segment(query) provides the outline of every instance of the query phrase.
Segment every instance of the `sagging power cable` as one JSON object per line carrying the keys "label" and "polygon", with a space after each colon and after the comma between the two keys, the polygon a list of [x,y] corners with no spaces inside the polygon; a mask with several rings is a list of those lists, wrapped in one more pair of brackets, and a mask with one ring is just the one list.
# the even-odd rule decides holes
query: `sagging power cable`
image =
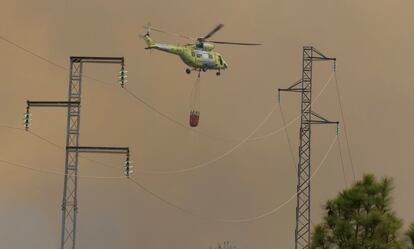
{"label": "sagging power cable", "polygon": [[340,90],[337,78],[336,71],[334,75],[336,89],[337,97],[340,110],[340,113],[344,129],[344,131],[346,143],[347,150],[350,160],[351,167],[354,181],[356,180],[356,170],[354,164],[352,155],[350,147],[349,136],[345,119],[344,110],[343,112],[343,107],[342,103]]}
{"label": "sagging power cable", "polygon": [[[297,193],[293,195],[281,204],[269,211],[257,216],[246,218],[232,219],[212,218],[199,215],[194,212],[187,209],[181,207],[169,201],[158,195],[133,178],[127,178],[130,180],[137,186],[160,201],[170,206],[183,212],[200,218],[222,222],[249,222],[253,221],[258,220],[271,215],[275,213],[291,202],[295,197]],[[40,173],[46,174],[50,174],[60,176],[65,176],[64,172],[57,171],[51,170],[46,170],[33,167],[22,164],[17,163],[2,159],[0,159],[0,163],[15,167],[24,169]],[[338,136],[337,134],[316,169],[312,174],[310,180],[316,175],[323,165],[331,151],[335,142],[337,141]],[[122,176],[117,177],[115,176],[103,176],[81,175],[77,177],[89,179],[107,180],[126,179],[126,177]],[[49,141],[49,140],[37,135],[41,139],[59,148],[63,148],[62,147],[53,142]],[[24,129],[4,125],[0,125],[0,127],[6,127],[11,129],[20,130],[24,131]]]}
{"label": "sagging power cable", "polygon": [[[56,175],[60,176],[64,176],[67,175],[63,172],[58,171],[41,169],[29,166],[23,164],[17,163],[2,159],[0,159],[0,163],[11,166],[28,170],[40,173]],[[84,175],[78,175],[76,176],[80,178],[95,179],[101,179],[103,180],[108,179],[106,180],[113,179],[124,179],[127,177],[123,176],[104,176]]]}
{"label": "sagging power cable", "polygon": [[[65,149],[65,147],[58,144],[45,137],[40,135],[36,133],[31,130],[27,131],[23,128],[20,128],[7,125],[0,125],[0,129],[1,128],[11,129],[23,132],[28,133],[33,136],[47,143],[52,146],[62,150],[64,151]],[[108,168],[114,168],[113,166],[109,165],[97,160],[92,159],[83,155],[79,155],[79,157],[93,163],[95,163]]]}
{"label": "sagging power cable", "polygon": [[196,165],[188,168],[175,170],[165,171],[140,170],[140,172],[156,174],[175,174],[182,173],[198,169],[203,168],[216,162],[224,158],[236,150],[249,140],[260,128],[264,125],[274,112],[276,109],[276,107],[273,107],[272,109],[265,117],[256,127],[251,133],[237,144],[227,151],[221,155],[208,161]]}
{"label": "sagging power cable", "polygon": [[[259,129],[264,123],[257,128],[252,131],[246,138],[238,142],[237,144],[220,156],[206,162],[198,164],[198,165],[184,169],[171,171],[161,171],[139,170],[144,173],[161,174],[172,174],[181,173],[201,168],[220,160],[228,155],[245,143],[250,140],[252,141],[266,138],[277,134],[285,129],[286,127],[291,125],[299,119],[300,115],[294,119],[287,123],[287,125],[265,135],[254,137],[253,136]],[[128,94],[138,101],[144,104],[148,108],[149,108],[163,117],[174,123],[187,129],[194,130],[187,126],[177,121],[165,114],[161,112],[157,109],[140,98],[130,90],[126,89]],[[40,59],[50,64],[58,67],[62,69],[68,70],[69,69],[44,57],[39,55],[36,53],[17,44],[2,36],[0,36],[0,39]],[[316,97],[313,102],[315,102],[321,95],[324,91],[328,85],[332,77],[332,74],[328,80],[325,84],[320,92]],[[94,81],[110,85],[115,85],[89,76],[83,75],[86,77]],[[205,133],[195,129],[195,131],[207,137],[224,141],[223,139],[213,138]],[[264,119],[267,120],[270,116]]]}
{"label": "sagging power cable", "polygon": [[[268,137],[275,135],[279,133],[300,119],[300,115],[297,116],[282,127],[278,128],[278,129],[267,134],[251,138],[250,141],[258,140],[267,138]],[[312,104],[316,103],[316,102],[319,98],[324,92],[334,76],[335,73],[333,71],[330,76],[326,82],[324,84],[321,90],[315,98],[313,99]]]}
{"label": "sagging power cable", "polygon": [[[204,216],[197,213],[188,209],[182,207],[172,202],[167,200],[159,195],[150,190],[142,184],[132,178],[128,178],[134,185],[155,198],[167,205],[193,217],[204,219],[210,221],[222,222],[229,223],[243,223],[256,221],[264,218],[274,214],[281,210],[284,207],[294,200],[297,195],[297,191],[293,194],[287,199],[276,207],[269,211],[262,214],[251,217],[234,219],[215,218],[211,217]],[[309,181],[318,173],[324,164],[333,148],[337,140],[338,136],[337,134],[333,139],[328,148],[328,149],[322,158],[320,162],[314,171],[311,175]]]}
{"label": "sagging power cable", "polygon": [[[156,108],[144,100],[128,89],[124,88],[129,95],[134,99],[164,118],[177,125],[184,128],[200,134],[213,140],[217,140],[227,142],[240,142],[240,140],[232,139],[225,139],[212,136],[204,132],[199,129],[195,130],[182,123],[178,121],[166,114],[160,111]],[[21,50],[45,62],[64,70],[68,71],[69,69],[66,67],[57,63],[38,54],[10,40],[5,37],[0,35],[0,39]],[[252,141],[266,138],[277,134],[284,129],[283,127],[277,130],[261,136],[251,138]],[[112,86],[117,86],[109,82],[103,81],[87,75],[84,75],[84,77],[99,83]],[[300,116],[297,117],[297,118],[289,122],[288,125],[293,124]],[[324,88],[323,89],[320,94],[323,92]]]}
{"label": "sagging power cable", "polygon": [[278,105],[281,116],[281,118],[282,120],[285,133],[287,142],[288,142],[289,152],[292,161],[292,165],[295,172],[297,171],[296,165],[296,161],[293,150],[292,144],[287,127],[285,118],[283,110],[280,104]]}
{"label": "sagging power cable", "polygon": [[[141,169],[136,171],[144,173],[153,174],[176,174],[183,173],[202,168],[207,166],[220,160],[224,158],[236,150],[240,147],[245,143],[249,141],[260,139],[267,137],[272,136],[285,130],[297,120],[300,118],[300,115],[286,124],[284,120],[284,126],[277,130],[266,135],[254,138],[251,138],[268,120],[275,110],[275,107],[259,124],[251,133],[237,144],[225,152],[221,155],[214,158],[208,161],[198,164],[194,166],[183,169],[175,170],[160,171],[150,170],[145,170]],[[325,90],[331,81],[334,75],[334,72],[332,72],[328,80],[324,84],[322,89],[314,99],[312,103],[316,102]],[[293,150],[290,144],[289,146],[291,155],[293,156],[293,160],[295,161],[293,154]],[[283,115],[282,111],[280,115]],[[289,144],[290,140],[288,136]]]}
{"label": "sagging power cable", "polygon": [[[219,140],[228,142],[231,141],[237,141],[235,140],[225,139],[214,137],[206,133],[199,130],[193,130],[186,125],[174,119],[168,115],[160,111],[156,108],[129,90],[124,88],[128,94],[132,97],[137,101],[143,104],[148,108],[161,116],[166,119],[177,125],[189,130],[199,133],[204,136],[214,140]],[[5,37],[0,35],[0,39],[17,48],[35,57],[60,69],[68,71],[69,69],[66,67],[42,56],[10,40]],[[100,83],[111,86],[117,86],[117,85],[87,75],[83,75],[84,77],[94,81]]]}
{"label": "sagging power cable", "polygon": [[[150,174],[176,174],[183,173],[206,167],[226,157],[240,147],[245,143],[249,141],[261,139],[271,136],[275,135],[283,131],[299,119],[300,115],[286,124],[284,117],[282,117],[284,125],[277,130],[265,135],[259,137],[253,138],[252,137],[267,121],[274,112],[275,108],[272,109],[272,110],[264,119],[249,135],[234,146],[219,156],[207,161],[184,169],[164,171],[149,170],[141,169],[135,170],[138,172]],[[334,75],[333,72],[323,86],[321,90],[315,98],[314,97],[313,103],[316,102],[325,90],[331,81]],[[109,167],[103,163],[99,162],[95,160],[85,158],[86,160],[103,165]],[[46,139],[38,135],[34,135],[48,142],[53,145],[53,143]],[[291,143],[289,147],[293,160],[294,158]],[[135,97],[137,97],[135,94],[128,90],[128,93]],[[290,140],[288,136],[288,142],[290,143]],[[175,120],[171,119],[172,123]],[[158,114],[163,115],[162,112]],[[155,108],[154,111],[158,111]],[[282,111],[280,115],[283,115]],[[147,106],[150,108],[152,106]]]}

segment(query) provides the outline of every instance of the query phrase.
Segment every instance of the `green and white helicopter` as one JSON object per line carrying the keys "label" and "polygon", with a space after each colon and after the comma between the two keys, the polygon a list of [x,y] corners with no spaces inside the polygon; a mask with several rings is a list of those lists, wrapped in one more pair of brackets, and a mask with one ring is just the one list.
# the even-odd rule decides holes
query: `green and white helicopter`
{"label": "green and white helicopter", "polygon": [[[220,71],[228,68],[228,65],[220,53],[213,51],[216,44],[243,45],[253,46],[262,44],[258,43],[247,43],[233,42],[213,41],[208,39],[223,27],[223,24],[219,24],[210,32],[202,38],[194,38],[178,34],[172,33],[166,31],[151,27],[147,25],[147,32],[140,37],[143,38],[147,45],[146,49],[154,49],[177,55],[179,56],[184,63],[190,67],[186,69],[186,73],[190,74],[192,70],[200,73],[201,71],[205,72],[208,70],[217,70],[216,75],[220,76]],[[174,45],[157,43],[151,39],[150,34],[151,31],[155,31],[194,41],[194,43],[182,45]]]}

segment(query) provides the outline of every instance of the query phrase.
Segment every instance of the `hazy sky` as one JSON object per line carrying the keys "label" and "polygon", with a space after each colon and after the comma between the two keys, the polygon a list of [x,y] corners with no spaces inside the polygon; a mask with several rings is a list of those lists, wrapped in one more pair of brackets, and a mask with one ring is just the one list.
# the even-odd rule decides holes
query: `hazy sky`
{"label": "hazy sky", "polygon": [[[213,39],[264,43],[261,47],[216,46],[230,66],[219,78],[213,72],[203,73],[201,81],[201,125],[195,130],[184,128],[167,120],[132,98],[121,87],[101,84],[85,78],[82,98],[81,145],[130,146],[137,170],[167,170],[184,169],[220,156],[250,134],[277,103],[276,89],[288,86],[301,77],[302,46],[311,44],[326,55],[338,58],[337,72],[357,177],[365,173],[391,176],[395,179],[394,208],[407,224],[414,220],[413,169],[411,157],[414,143],[412,108],[413,102],[412,62],[414,38],[413,1],[357,0],[317,0],[283,1],[267,0],[183,1],[140,0],[130,1],[74,0],[2,1],[0,12],[0,35],[57,63],[68,66],[69,56],[125,56],[129,79],[128,89],[164,113],[186,125],[188,121],[190,94],[196,76],[184,74],[185,66],[177,57],[155,51],[149,53],[138,36],[147,22],[163,29],[196,37],[204,35],[220,22],[226,25]],[[293,248],[295,203],[291,202],[275,214],[253,222],[241,223],[222,223],[212,218],[233,219],[256,216],[273,209],[285,201],[296,191],[296,176],[285,134],[280,133],[262,140],[250,141],[223,159],[201,169],[174,175],[160,175],[138,172],[132,177],[158,195],[205,218],[194,217],[166,205],[125,180],[103,180],[79,179],[78,248],[206,249],[225,239],[241,249]],[[0,248],[21,249],[57,248],[60,242],[61,205],[63,177],[16,168],[0,163]],[[21,126],[27,100],[67,100],[68,73],[0,40],[2,85],[0,93],[1,125]],[[0,128],[0,158],[44,170],[64,171],[64,152],[23,131]],[[312,182],[314,223],[320,221],[321,205],[345,186],[336,145]],[[63,146],[65,141],[66,110],[62,109],[44,109],[33,109],[32,131]],[[111,155],[90,157],[114,166],[108,168],[80,159],[80,175],[119,176],[124,157]],[[333,80],[314,105],[314,110],[332,120],[340,120],[340,114]],[[313,166],[318,165],[335,135],[335,126],[313,128]],[[85,65],[85,73],[101,80],[115,83],[119,67],[102,65]],[[299,111],[299,95],[287,93],[282,96],[282,107],[288,121],[295,118]],[[331,74],[332,64],[326,62],[315,65],[314,80],[315,97]],[[278,109],[256,135],[264,135],[283,126],[280,114]],[[153,32],[152,37],[157,41],[176,44],[186,41]],[[345,138],[342,131],[341,138],[348,182],[352,180],[349,158],[345,152]],[[288,128],[297,158],[298,122]]]}

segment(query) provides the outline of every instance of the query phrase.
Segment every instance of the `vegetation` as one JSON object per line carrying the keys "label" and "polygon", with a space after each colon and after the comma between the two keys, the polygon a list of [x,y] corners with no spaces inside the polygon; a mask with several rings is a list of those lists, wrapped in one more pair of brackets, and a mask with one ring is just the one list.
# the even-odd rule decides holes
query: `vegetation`
{"label": "vegetation", "polygon": [[412,249],[414,249],[414,222],[410,227],[406,234],[409,239],[410,247]]}
{"label": "vegetation", "polygon": [[324,208],[325,212],[323,222],[315,227],[312,237],[311,245],[311,249],[399,249],[414,248],[414,223],[410,228],[406,234],[408,240],[401,235],[402,222],[391,209],[391,193],[393,189],[392,179],[388,178],[384,178],[378,181],[373,175],[365,175],[362,180],[356,183],[350,188],[343,191],[334,199],[327,202]]}

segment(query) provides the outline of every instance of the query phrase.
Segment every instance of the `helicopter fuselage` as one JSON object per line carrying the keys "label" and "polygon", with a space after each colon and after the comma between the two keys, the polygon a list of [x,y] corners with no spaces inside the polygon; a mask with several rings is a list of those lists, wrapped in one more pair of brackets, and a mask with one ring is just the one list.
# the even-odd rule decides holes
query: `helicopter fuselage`
{"label": "helicopter fuselage", "polygon": [[173,54],[178,55],[184,63],[195,70],[201,70],[205,71],[210,70],[225,70],[228,66],[219,52],[211,51],[214,49],[214,45],[210,43],[194,44],[178,45],[174,45],[157,43],[153,42],[149,35],[145,35],[144,38],[148,46],[146,49],[154,49]]}

